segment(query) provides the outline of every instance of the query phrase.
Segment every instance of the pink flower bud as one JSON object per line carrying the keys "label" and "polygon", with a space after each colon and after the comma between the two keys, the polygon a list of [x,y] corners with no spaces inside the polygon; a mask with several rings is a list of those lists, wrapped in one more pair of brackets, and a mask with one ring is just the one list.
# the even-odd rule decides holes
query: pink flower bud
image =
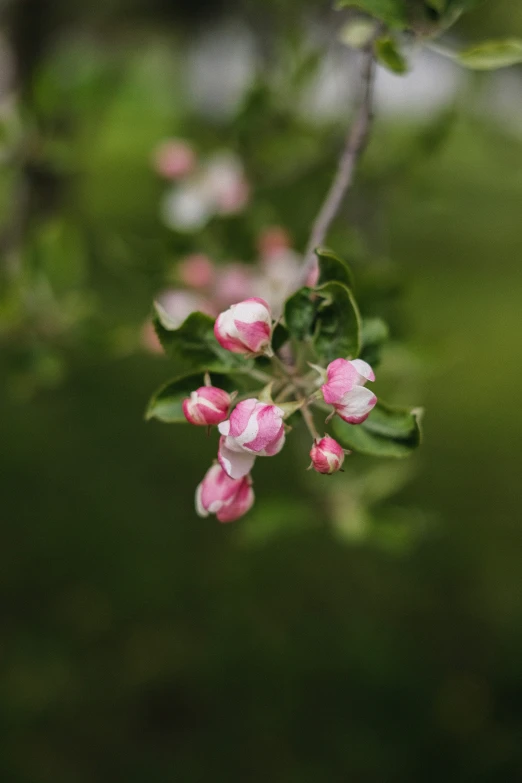
{"label": "pink flower bud", "polygon": [[218,425],[218,429],[221,435],[218,458],[221,465],[228,475],[234,478],[239,478],[249,473],[257,456],[272,456],[276,454],[282,449],[285,439],[285,432],[283,422],[284,411],[275,405],[265,404],[256,399],[252,398],[239,403],[231,414],[230,419]]}
{"label": "pink flower bud", "polygon": [[214,293],[214,300],[221,308],[228,307],[234,303],[248,298],[255,290],[255,283],[252,269],[241,263],[230,263],[218,269],[216,283]]}
{"label": "pink flower bud", "polygon": [[218,316],[214,326],[214,331],[216,338],[222,347],[234,353],[251,354],[258,354],[268,347],[271,339],[271,311],[267,302],[260,298],[254,297],[233,305]]}
{"label": "pink flower bud", "polygon": [[153,164],[157,173],[168,179],[178,179],[189,174],[195,168],[196,157],[193,149],[188,143],[178,139],[171,139],[160,144],[156,149],[153,156]]}
{"label": "pink flower bud", "polygon": [[203,386],[192,392],[190,397],[183,400],[182,407],[184,415],[188,422],[195,425],[206,426],[219,424],[227,418],[229,409],[231,402],[231,398],[229,394],[223,390],[212,386]]}
{"label": "pink flower bud", "polygon": [[330,474],[340,470],[343,464],[345,456],[343,449],[334,439],[327,435],[317,440],[312,447],[310,454],[313,469],[322,474]]}
{"label": "pink flower bud", "polygon": [[206,288],[212,284],[215,272],[213,262],[204,254],[195,253],[182,260],[179,266],[178,271],[180,280],[186,285],[192,288]]}
{"label": "pink flower bud", "polygon": [[215,154],[208,162],[203,174],[203,185],[217,212],[222,215],[236,214],[246,207],[250,197],[250,188],[244,174],[244,170],[241,161],[232,153],[225,152]]}
{"label": "pink flower bud", "polygon": [[283,251],[290,249],[291,245],[290,237],[286,229],[281,226],[271,226],[262,231],[258,238],[258,248],[261,255],[264,259],[269,259],[280,254]]}
{"label": "pink flower bud", "polygon": [[318,282],[319,278],[319,267],[318,262],[316,258],[314,258],[312,265],[307,274],[306,280],[305,281],[305,285],[312,288],[316,286]]}
{"label": "pink flower bud", "polygon": [[356,359],[351,361],[340,358],[330,363],[327,368],[327,383],[322,386],[322,390],[325,402],[332,405],[339,416],[344,420],[352,424],[358,424],[364,422],[377,402],[377,398],[369,389],[365,388],[366,381],[375,381],[375,376],[370,365],[360,359]]}
{"label": "pink flower bud", "polygon": [[202,517],[206,517],[210,514],[215,514],[220,522],[230,522],[235,520],[247,513],[254,503],[254,493],[252,489],[252,481],[250,476],[245,476],[238,480],[229,477],[219,464],[215,464],[207,472],[201,483],[197,487],[195,499],[197,514]]}

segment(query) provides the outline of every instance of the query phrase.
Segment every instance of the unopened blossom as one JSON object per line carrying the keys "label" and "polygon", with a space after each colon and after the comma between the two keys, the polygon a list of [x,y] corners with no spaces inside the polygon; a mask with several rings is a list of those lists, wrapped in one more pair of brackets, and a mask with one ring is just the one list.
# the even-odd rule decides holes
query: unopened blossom
{"label": "unopened blossom", "polygon": [[345,455],[344,451],[338,442],[326,434],[324,437],[315,441],[310,452],[310,456],[312,461],[311,466],[316,471],[323,474],[331,474],[341,469],[344,461]]}
{"label": "unopened blossom", "polygon": [[235,214],[243,210],[249,201],[250,193],[250,188],[244,174],[242,163],[233,153],[225,152],[215,154],[207,163],[202,175],[202,183],[209,198],[214,205],[216,212],[222,215]]}
{"label": "unopened blossom", "polygon": [[158,174],[168,179],[175,180],[186,176],[192,172],[196,163],[196,156],[194,151],[190,144],[180,139],[170,139],[161,143],[154,152],[153,159],[153,165]]}
{"label": "unopened blossom", "polygon": [[252,481],[250,476],[245,476],[239,479],[230,478],[219,464],[214,464],[207,472],[197,488],[195,498],[196,510],[199,516],[206,517],[210,514],[215,514],[219,522],[230,522],[235,520],[247,513],[254,503],[254,493],[252,487]]}
{"label": "unopened blossom", "polygon": [[221,308],[228,307],[232,304],[246,299],[256,291],[255,284],[255,279],[251,268],[244,264],[238,263],[230,263],[218,268],[216,278],[213,295],[215,303]]}
{"label": "unopened blossom", "polygon": [[283,226],[271,226],[264,229],[260,234],[258,238],[257,243],[260,254],[263,259],[269,259],[280,254],[283,251],[291,249],[291,240],[288,232]]}
{"label": "unopened blossom", "polygon": [[194,232],[205,226],[214,213],[214,205],[213,200],[203,182],[196,179],[191,178],[168,190],[164,195],[160,207],[162,219],[167,227],[178,232]]}
{"label": "unopened blossom", "polygon": [[237,404],[229,419],[219,424],[218,429],[221,434],[218,457],[220,463],[229,476],[233,478],[239,478],[249,473],[257,456],[272,456],[276,454],[282,449],[285,439],[285,433],[283,421],[284,411],[276,405],[263,403],[252,397]]}
{"label": "unopened blossom", "polygon": [[352,424],[358,424],[364,422],[377,402],[377,398],[373,392],[365,387],[366,381],[375,381],[375,375],[369,364],[360,359],[350,360],[339,358],[330,363],[327,368],[327,382],[321,387],[325,403],[333,405],[335,412],[344,420]]}
{"label": "unopened blossom", "polygon": [[194,253],[182,259],[179,264],[178,269],[178,276],[183,283],[191,288],[200,289],[208,288],[213,283],[215,275],[215,268],[213,263],[208,256],[202,253]]}
{"label": "unopened blossom", "polygon": [[216,425],[224,421],[227,417],[231,402],[231,397],[227,392],[219,388],[211,386],[203,386],[192,392],[190,396],[183,400],[182,407],[183,413],[188,422],[195,425],[204,426]]}
{"label": "unopened blossom", "polygon": [[220,314],[216,320],[214,327],[214,331],[216,338],[222,347],[234,353],[247,354],[258,354],[266,351],[270,345],[272,316],[270,308],[267,302],[260,298],[254,297],[233,305],[227,310]]}

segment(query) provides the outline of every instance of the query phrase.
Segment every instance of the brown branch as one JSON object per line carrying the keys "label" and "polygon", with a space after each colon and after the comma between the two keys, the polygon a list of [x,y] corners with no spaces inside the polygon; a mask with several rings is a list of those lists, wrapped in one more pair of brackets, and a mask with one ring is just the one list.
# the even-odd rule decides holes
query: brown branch
{"label": "brown branch", "polygon": [[364,57],[361,73],[361,95],[357,112],[354,122],[347,136],[344,149],[340,159],[335,177],[319,212],[314,222],[305,254],[301,281],[305,283],[313,269],[316,261],[314,251],[323,244],[331,224],[338,213],[346,194],[352,186],[358,162],[367,144],[372,126],[373,114],[373,100],[375,76],[375,61],[372,41],[364,52]]}

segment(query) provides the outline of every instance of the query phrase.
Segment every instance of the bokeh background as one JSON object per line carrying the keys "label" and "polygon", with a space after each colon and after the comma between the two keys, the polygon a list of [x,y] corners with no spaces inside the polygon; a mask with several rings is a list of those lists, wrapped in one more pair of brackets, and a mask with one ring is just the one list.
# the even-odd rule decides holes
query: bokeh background
{"label": "bokeh background", "polygon": [[[1,514],[0,779],[6,783],[264,781],[388,783],[450,780],[505,782],[522,780],[522,485],[520,475],[522,372],[519,357],[522,291],[522,70],[517,67],[492,74],[467,74],[431,52],[411,51],[412,69],[404,78],[379,71],[376,131],[357,186],[331,236],[331,244],[352,262],[374,309],[389,320],[392,337],[377,386],[397,403],[425,406],[425,443],[413,459],[399,463],[355,457],[345,477],[305,474],[308,440],[297,432],[281,457],[262,461],[256,472],[257,509],[232,526],[195,517],[192,492],[216,450],[205,434],[142,419],[149,395],[169,376],[168,361],[143,349],[141,330],[155,295],[171,283],[180,257],[200,249],[218,262],[255,260],[258,231],[268,225],[283,225],[300,252],[335,165],[357,76],[357,59],[337,39],[338,18],[326,2],[138,0],[80,3],[51,0],[3,0],[0,47],[1,135],[0,480]],[[199,233],[175,232],[162,223],[159,204],[166,187],[151,165],[152,150],[167,137],[183,137],[203,153],[226,148],[241,158],[251,185],[251,204],[242,215],[214,219]],[[447,45],[522,34],[522,10],[516,0],[491,0],[453,28]]]}

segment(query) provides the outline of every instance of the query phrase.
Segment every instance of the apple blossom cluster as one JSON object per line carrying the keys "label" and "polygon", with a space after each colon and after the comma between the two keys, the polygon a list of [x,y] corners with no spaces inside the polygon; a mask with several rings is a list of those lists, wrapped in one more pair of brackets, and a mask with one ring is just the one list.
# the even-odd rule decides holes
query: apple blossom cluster
{"label": "apple blossom cluster", "polygon": [[[335,359],[325,369],[311,364],[312,372],[297,378],[271,348],[274,323],[270,305],[260,297],[252,297],[232,305],[219,315],[214,324],[215,338],[224,349],[248,359],[263,356],[273,361],[275,379],[257,397],[249,396],[243,398],[212,385],[210,376],[206,374],[206,385],[192,391],[181,405],[186,421],[196,426],[217,427],[220,436],[216,461],[208,470],[196,491],[196,510],[201,517],[214,513],[220,522],[231,522],[244,515],[254,503],[251,473],[257,458],[275,456],[284,448],[287,431],[291,429],[284,420],[299,410],[314,440],[310,449],[311,467],[320,474],[331,474],[342,469],[346,452],[338,442],[329,435],[318,436],[310,409],[315,406],[330,413],[326,420],[336,415],[352,424],[360,424],[368,417],[377,401],[376,396],[365,387],[366,383],[375,379],[372,368],[363,360]],[[289,394],[295,398],[293,402],[287,402]]]}
{"label": "apple blossom cluster", "polygon": [[176,231],[189,233],[199,230],[205,226],[214,215],[225,216],[240,213],[248,204],[250,196],[250,187],[245,175],[242,163],[235,154],[227,150],[215,153],[208,157],[200,159],[189,142],[179,139],[168,139],[160,144],[153,153],[152,165],[158,174],[172,183],[162,199],[161,210],[162,219],[166,226]]}
{"label": "apple blossom cluster", "polygon": [[[231,304],[258,295],[270,304],[272,314],[276,319],[281,315],[285,299],[295,291],[302,257],[292,248],[288,232],[280,226],[269,226],[259,233],[257,244],[259,256],[256,264],[233,262],[218,265],[204,253],[195,252],[181,259],[176,268],[176,278],[182,286],[178,288],[167,288],[156,295],[156,301],[168,315],[173,326],[179,326],[191,312],[199,311],[215,317]],[[151,323],[147,321],[143,326],[142,339],[144,348],[153,353],[161,353],[161,348]],[[315,281],[310,279],[309,284],[313,285]]]}

